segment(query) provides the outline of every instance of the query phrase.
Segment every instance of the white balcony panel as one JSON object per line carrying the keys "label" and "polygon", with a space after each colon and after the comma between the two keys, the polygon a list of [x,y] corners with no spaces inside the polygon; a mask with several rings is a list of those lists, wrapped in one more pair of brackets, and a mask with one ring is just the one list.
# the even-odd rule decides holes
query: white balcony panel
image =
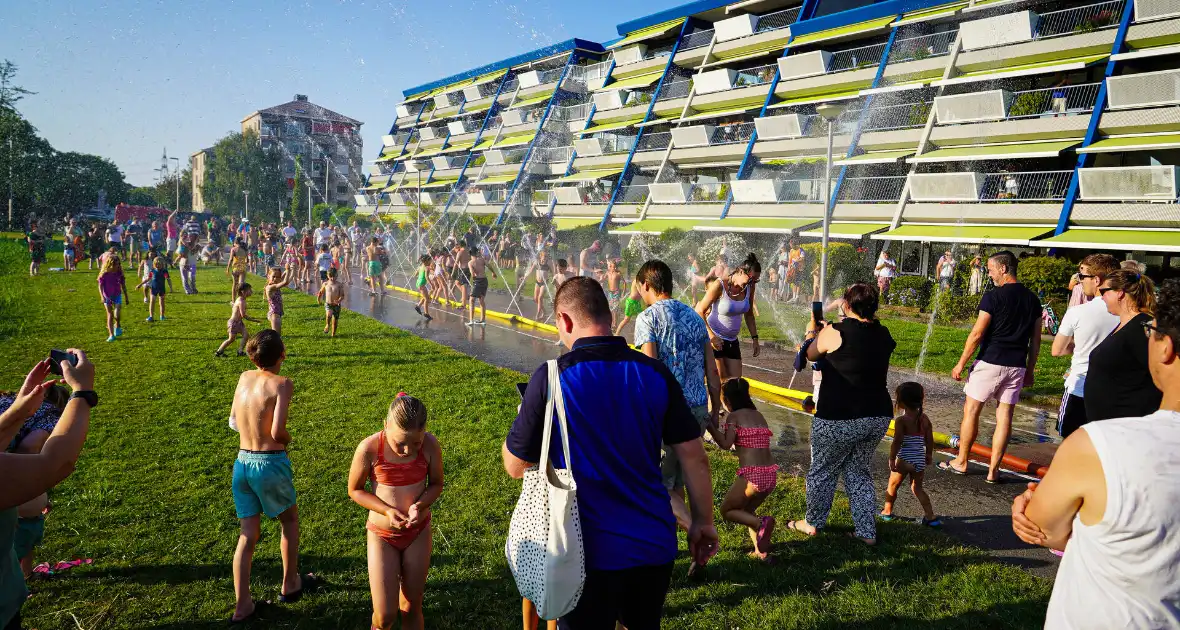
{"label": "white balcony panel", "polygon": [[1149,166],[1086,168],[1079,169],[1080,198],[1089,201],[1176,201],[1178,197],[1177,184],[1180,167],[1168,165]]}
{"label": "white balcony panel", "polygon": [[627,90],[607,90],[605,91],[596,92],[593,96],[594,103],[597,111],[604,111],[622,108],[627,98]]}
{"label": "white balcony panel", "polygon": [[521,90],[536,87],[541,85],[541,71],[533,70],[519,74],[518,77],[519,86]]}
{"label": "white balcony panel", "polygon": [[614,50],[614,58],[617,65],[624,65],[641,62],[645,59],[648,49],[646,45],[640,44]]}
{"label": "white balcony panel", "polygon": [[701,126],[675,127],[671,129],[673,145],[678,148],[707,146],[711,143],[709,141],[715,127],[708,125],[699,125]]}
{"label": "white balcony panel", "polygon": [[700,73],[692,78],[696,94],[707,94],[726,91],[733,89],[737,75],[737,71],[732,69],[718,69]]}
{"label": "white balcony panel", "polygon": [[452,135],[457,135],[476,131],[472,124],[463,120],[455,120],[447,123],[448,128]]}
{"label": "white balcony panel", "polygon": [[600,156],[604,154],[604,149],[601,138],[596,137],[590,138],[582,138],[574,140],[574,147],[578,156],[585,156],[587,157]]}
{"label": "white balcony panel", "polygon": [[467,193],[467,199],[469,204],[476,205],[487,205],[488,201],[482,190],[473,190]]}
{"label": "white balcony panel", "polygon": [[464,97],[466,101],[475,101],[480,99],[483,97],[481,86],[475,85],[477,86],[469,86],[463,90]]}
{"label": "white balcony panel", "polygon": [[717,42],[723,42],[743,38],[754,34],[757,26],[758,16],[751,14],[747,14],[714,22],[715,36]]}
{"label": "white balcony panel", "polygon": [[433,205],[446,199],[447,193],[433,193],[424,191],[420,193],[420,204]]}
{"label": "white balcony panel", "polygon": [[976,172],[959,172],[955,173],[933,173],[913,174],[909,175],[910,196],[914,201],[923,202],[951,202],[978,201],[985,181],[985,174]]}
{"label": "white balcony panel", "polygon": [[446,156],[437,156],[430,159],[435,170],[445,170],[451,168],[449,158]]}
{"label": "white balcony panel", "polygon": [[799,137],[803,135],[804,118],[799,114],[788,114],[777,116],[773,116],[755,119],[755,123],[759,140],[786,139]]}
{"label": "white balcony panel", "polygon": [[515,109],[505,110],[500,113],[502,125],[509,127],[524,124],[525,111],[522,107],[521,109]]}
{"label": "white balcony panel", "polygon": [[392,147],[398,145],[393,135],[383,135],[382,140],[383,146],[388,147]]}
{"label": "white balcony panel", "polygon": [[826,73],[832,57],[832,53],[822,50],[817,50],[778,58],[777,62],[780,74],[782,80],[818,75]]}
{"label": "white balcony panel", "polygon": [[783,188],[783,183],[775,180],[736,180],[731,183],[734,202],[743,203],[773,203],[778,201]]}
{"label": "white balcony panel", "polygon": [[963,22],[960,27],[960,38],[964,50],[974,50],[1031,41],[1035,36],[1038,17],[1036,13],[1026,10],[975,20]]}
{"label": "white balcony panel", "polygon": [[1180,69],[1171,69],[1162,71],[1137,73],[1111,77],[1107,80],[1109,109],[1122,109],[1171,105],[1180,104]]}
{"label": "white balcony panel", "polygon": [[396,112],[399,118],[408,118],[414,116],[416,116],[421,106],[419,105],[412,109],[411,105],[399,104],[396,108]]}
{"label": "white balcony panel", "polygon": [[425,162],[421,160],[409,160],[405,162],[405,168],[407,172],[415,173],[421,171],[426,171],[430,170],[430,166]]}
{"label": "white balcony panel", "polygon": [[437,128],[429,127],[423,127],[419,130],[420,138],[423,140],[434,140],[444,137]]}
{"label": "white balcony panel", "polygon": [[1005,118],[1013,98],[1012,93],[1006,90],[990,90],[986,91],[950,96],[935,96],[934,103],[938,124],[946,124],[1000,120]]}
{"label": "white balcony panel", "polygon": [[665,183],[649,184],[650,198],[653,203],[661,203],[665,204],[672,203],[685,204],[691,197],[691,191],[692,185],[688,183],[678,182],[673,183]]}
{"label": "white balcony panel", "polygon": [[582,204],[582,200],[580,192],[577,187],[568,186],[566,187],[556,187],[552,189],[553,194],[559,204]]}
{"label": "white balcony panel", "polygon": [[1155,20],[1180,15],[1180,4],[1173,0],[1135,0],[1135,12],[1134,16],[1136,22],[1142,22],[1150,20]]}

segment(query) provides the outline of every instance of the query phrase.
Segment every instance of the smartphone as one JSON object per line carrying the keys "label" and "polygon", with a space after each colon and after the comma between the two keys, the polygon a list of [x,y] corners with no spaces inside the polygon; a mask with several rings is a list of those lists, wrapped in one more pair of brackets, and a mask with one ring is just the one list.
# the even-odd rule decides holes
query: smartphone
{"label": "smartphone", "polygon": [[77,355],[61,350],[55,349],[51,349],[50,356],[50,369],[51,373],[61,376],[62,372],[60,365],[61,361],[68,361],[72,366],[76,366],[78,361]]}
{"label": "smartphone", "polygon": [[817,325],[824,321],[823,301],[816,301],[812,303],[812,316]]}
{"label": "smartphone", "polygon": [[527,387],[528,383],[516,383],[516,387],[521,398],[523,401],[525,394]]}

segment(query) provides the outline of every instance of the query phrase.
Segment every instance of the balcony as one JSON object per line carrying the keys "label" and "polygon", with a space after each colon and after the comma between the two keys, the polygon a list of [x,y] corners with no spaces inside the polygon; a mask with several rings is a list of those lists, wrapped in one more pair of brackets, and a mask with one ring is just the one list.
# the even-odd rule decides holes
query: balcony
{"label": "balcony", "polygon": [[449,92],[451,93],[440,94],[433,97],[436,110],[456,106],[463,102],[463,92]]}
{"label": "balcony", "polygon": [[793,7],[793,8],[777,11],[760,16],[751,14],[737,16],[718,21],[713,24],[717,42],[727,42],[762,33],[788,28],[798,17],[801,7]]}
{"label": "balcony", "polygon": [[870,108],[866,119],[862,121],[862,132],[900,130],[917,128],[925,125],[934,102],[931,100]]}
{"label": "balcony", "polygon": [[1100,86],[1099,82],[1086,84],[1010,92],[1005,90],[994,90],[949,96],[939,96],[934,99],[937,121],[941,125],[989,121],[1041,118],[1088,114],[1093,111]]}
{"label": "balcony", "polygon": [[534,150],[535,159],[540,163],[545,164],[559,164],[568,163],[573,155],[574,150],[574,146],[565,146],[563,147],[539,147]]}
{"label": "balcony", "polygon": [[910,198],[917,202],[965,202],[970,203],[993,202],[1052,202],[1059,203],[1064,200],[1073,171],[1042,171],[1038,172],[1013,172],[991,173],[968,172],[911,174],[909,178]]}
{"label": "balcony", "polygon": [[711,204],[724,203],[728,198],[730,186],[725,183],[703,183],[673,182],[671,183],[654,183],[648,185],[652,203],[663,204]]}
{"label": "balcony", "polygon": [[1110,77],[1107,81],[1108,92],[1108,106],[1110,110],[1156,107],[1180,104],[1180,68],[1153,72],[1147,72]]}
{"label": "balcony", "polygon": [[430,159],[435,170],[445,170],[462,168],[467,161],[467,156],[436,156]]}
{"label": "balcony", "polygon": [[[700,73],[691,80],[695,85],[695,93],[700,95],[722,92],[730,90],[767,84],[773,80],[776,68],[775,64],[768,64],[740,70],[726,69],[718,69]],[[660,98],[664,98],[662,91]]]}
{"label": "balcony", "polygon": [[828,74],[832,74],[868,68],[874,68],[879,65],[886,48],[887,43],[879,43],[832,52],[819,50],[779,58],[777,62],[781,77],[785,80]]}
{"label": "balcony", "polygon": [[708,125],[674,128],[671,132],[677,148],[712,146],[747,143],[755,132],[756,126],[755,122],[722,125]]}
{"label": "balcony", "polygon": [[939,57],[949,54],[951,46],[958,33],[958,29],[949,31],[895,40],[890,53],[889,64],[901,63]]}
{"label": "balcony", "polygon": [[396,108],[397,117],[400,119],[404,118],[417,117],[420,112],[426,107],[426,103],[422,102],[415,102],[408,104],[399,104]]}
{"label": "balcony", "polygon": [[678,52],[682,52],[708,46],[712,41],[714,34],[714,29],[710,29],[687,34],[681,38]]}
{"label": "balcony", "polygon": [[495,80],[470,86],[463,89],[464,100],[468,102],[476,101],[493,96],[497,91],[498,86]]}
{"label": "balcony", "polygon": [[635,205],[644,204],[649,196],[650,192],[647,184],[636,184],[620,188],[616,197],[616,204]]}
{"label": "balcony", "polygon": [[422,141],[438,140],[448,137],[449,129],[444,126],[442,127],[423,127],[419,128],[419,135]]}
{"label": "balcony", "polygon": [[500,118],[502,125],[506,127],[511,127],[519,125],[534,125],[539,122],[545,111],[545,107],[531,107],[506,110],[501,113]]}
{"label": "balcony", "polygon": [[573,186],[563,186],[554,188],[550,191],[559,204],[574,205],[604,205],[610,203],[613,187],[613,181],[601,181],[579,183]]}
{"label": "balcony", "polygon": [[508,189],[503,187],[496,188],[486,188],[470,191],[467,195],[467,202],[473,205],[502,205],[508,200]]}
{"label": "balcony", "polygon": [[661,150],[667,149],[672,142],[673,136],[673,132],[660,132],[658,133],[645,133],[638,142],[635,148],[636,152],[643,152]]}
{"label": "balcony", "polygon": [[741,180],[733,182],[734,201],[740,203],[818,203],[823,201],[824,195],[823,178],[803,179],[775,179],[759,179]]}
{"label": "balcony", "polygon": [[453,120],[447,123],[447,127],[451,135],[459,135],[467,133],[473,133],[479,130],[482,125],[482,120],[478,120],[467,118],[465,119]]}
{"label": "balcony", "polygon": [[550,118],[556,120],[564,122],[571,122],[584,121],[590,114],[594,104],[589,103],[565,106],[560,105],[556,105],[551,109]]}
{"label": "balcony", "polygon": [[517,147],[515,148],[492,149],[485,152],[486,164],[490,166],[500,166],[508,164],[518,164],[522,162],[528,150],[527,147]]}
{"label": "balcony", "polygon": [[1041,39],[1079,33],[1083,33],[1118,27],[1125,0],[1113,0],[1106,2],[1039,14],[1034,38]]}
{"label": "balcony", "polygon": [[582,138],[574,141],[574,146],[579,156],[589,157],[630,152],[635,145],[636,135],[621,135],[610,133],[605,133],[594,137]]}
{"label": "balcony", "polygon": [[898,176],[858,177],[846,177],[841,184],[838,200],[843,203],[895,203],[899,201],[907,179],[905,175]]}
{"label": "balcony", "polygon": [[521,89],[526,89],[543,85],[555,82],[560,78],[564,69],[563,67],[559,67],[546,70],[531,70],[520,74],[517,78]]}
{"label": "balcony", "polygon": [[1177,184],[1180,179],[1180,167],[1169,165],[1146,166],[1087,168],[1079,169],[1079,197],[1085,201],[1127,201],[1176,203],[1179,199]]}
{"label": "balcony", "polygon": [[569,71],[568,78],[585,83],[587,85],[597,87],[601,85],[603,80],[607,78],[608,72],[612,65],[610,61],[606,61],[587,65],[579,65],[571,67]]}

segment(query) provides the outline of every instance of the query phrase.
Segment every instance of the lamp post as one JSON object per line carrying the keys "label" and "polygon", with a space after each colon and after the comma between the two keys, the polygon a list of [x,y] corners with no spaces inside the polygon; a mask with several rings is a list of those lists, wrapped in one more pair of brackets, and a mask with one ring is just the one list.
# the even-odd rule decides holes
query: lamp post
{"label": "lamp post", "polygon": [[[813,304],[813,312],[822,312],[824,301],[827,291],[827,274],[828,252],[832,208],[831,197],[832,192],[831,187],[832,156],[833,148],[833,128],[836,120],[843,112],[846,106],[839,104],[823,104],[816,107],[817,114],[821,116],[827,123],[827,142],[824,181],[824,196],[823,221],[818,302]],[[814,308],[817,303],[820,309]]]}
{"label": "lamp post", "polygon": [[250,191],[248,190],[242,190],[245,197],[245,208],[244,217],[246,222],[250,221],[249,220],[248,209],[248,198]]}
{"label": "lamp post", "polygon": [[312,229],[312,184],[310,178],[306,184],[308,191],[308,229]]}
{"label": "lamp post", "polygon": [[421,206],[420,202],[421,190],[421,169],[416,171],[417,179],[416,208],[416,256],[419,260],[421,257]]}
{"label": "lamp post", "polygon": [[169,160],[176,162],[176,206],[175,208],[178,212],[180,208],[179,204],[180,190],[179,186],[180,184],[180,161],[178,157],[173,157]]}

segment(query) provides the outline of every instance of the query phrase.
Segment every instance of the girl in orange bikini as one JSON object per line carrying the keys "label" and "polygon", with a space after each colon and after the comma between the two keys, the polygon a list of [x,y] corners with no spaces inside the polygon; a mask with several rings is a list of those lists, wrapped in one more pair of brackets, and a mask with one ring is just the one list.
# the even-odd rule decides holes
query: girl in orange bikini
{"label": "girl in orange bikini", "polygon": [[[385,629],[396,627],[399,610],[402,629],[421,629],[424,625],[422,603],[432,549],[431,506],[440,496],[443,486],[443,468],[440,445],[434,435],[425,431],[427,411],[422,402],[401,392],[390,406],[382,431],[363,440],[356,450],[349,475],[349,494],[353,501],[369,510],[367,527],[368,567],[373,606],[372,628]],[[371,481],[371,490],[365,487]]]}

